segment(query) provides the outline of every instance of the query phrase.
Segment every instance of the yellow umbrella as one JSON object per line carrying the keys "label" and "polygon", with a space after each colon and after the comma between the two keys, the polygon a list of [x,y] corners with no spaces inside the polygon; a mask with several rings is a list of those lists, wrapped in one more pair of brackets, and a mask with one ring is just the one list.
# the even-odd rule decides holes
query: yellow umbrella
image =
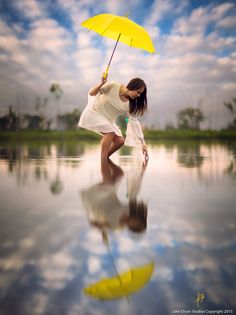
{"label": "yellow umbrella", "polygon": [[148,264],[128,270],[128,271],[111,278],[105,278],[89,286],[84,289],[84,293],[94,298],[107,300],[120,298],[127,297],[131,294],[136,292],[142,288],[147,284],[151,277],[154,269],[154,263],[153,261]]}
{"label": "yellow umbrella", "polygon": [[108,72],[113,55],[117,45],[119,40],[120,41],[132,47],[139,48],[147,51],[154,54],[155,50],[149,35],[145,29],[131,20],[127,17],[119,16],[111,14],[99,14],[88,19],[81,24],[83,26],[89,29],[94,31],[99,34],[116,40],[116,43],[104,75],[105,78],[108,74]]}

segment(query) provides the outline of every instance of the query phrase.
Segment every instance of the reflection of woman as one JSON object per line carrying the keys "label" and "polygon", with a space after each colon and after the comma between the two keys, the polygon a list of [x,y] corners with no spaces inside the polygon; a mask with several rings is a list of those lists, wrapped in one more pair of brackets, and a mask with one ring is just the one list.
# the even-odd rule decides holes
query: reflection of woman
{"label": "reflection of woman", "polygon": [[135,171],[136,176],[128,176],[128,203],[121,202],[117,196],[117,192],[120,181],[124,174],[122,169],[116,165],[109,159],[101,159],[102,182],[94,185],[80,192],[82,201],[87,213],[90,224],[100,229],[105,240],[107,236],[107,230],[114,230],[127,226],[129,230],[139,233],[146,229],[147,213],[147,206],[145,202],[137,200],[137,196],[140,189],[142,179],[146,165],[143,166],[141,172]]}

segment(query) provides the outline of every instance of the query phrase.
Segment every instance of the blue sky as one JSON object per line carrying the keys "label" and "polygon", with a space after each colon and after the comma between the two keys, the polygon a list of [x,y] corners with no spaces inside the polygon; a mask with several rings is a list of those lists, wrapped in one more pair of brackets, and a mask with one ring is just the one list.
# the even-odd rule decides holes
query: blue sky
{"label": "blue sky", "polygon": [[0,0],[0,114],[4,114],[9,105],[13,105],[19,111],[35,112],[35,97],[49,97],[49,102],[47,107],[48,115],[54,116],[56,112],[53,100],[48,91],[51,82],[58,82],[62,87],[64,92],[60,105],[62,113],[77,108],[83,108],[86,104],[87,91],[90,86],[98,82],[105,68],[114,45],[113,41],[81,28],[81,22],[93,15],[106,12],[123,15],[128,11],[129,17],[147,29],[156,49],[156,53],[152,55],[120,43],[115,54],[108,79],[127,84],[132,77],[141,77],[146,81],[148,88],[149,111],[143,123],[163,128],[167,122],[174,122],[177,111],[188,106],[200,107],[206,115],[204,127],[222,128],[230,119],[229,114],[222,104],[236,95],[236,1],[162,0],[145,1],[141,0],[100,1],[90,0],[48,0],[44,1],[30,0]]}

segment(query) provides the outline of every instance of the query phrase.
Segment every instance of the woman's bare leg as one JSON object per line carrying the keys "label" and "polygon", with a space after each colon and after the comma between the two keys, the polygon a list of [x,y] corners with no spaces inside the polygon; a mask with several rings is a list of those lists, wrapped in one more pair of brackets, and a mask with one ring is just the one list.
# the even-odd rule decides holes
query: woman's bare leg
{"label": "woman's bare leg", "polygon": [[115,133],[113,132],[109,133],[107,133],[103,134],[103,136],[101,142],[101,158],[103,159],[107,159],[109,156],[109,151],[115,137]]}
{"label": "woman's bare leg", "polygon": [[109,149],[108,153],[108,157],[118,150],[124,143],[124,138],[119,136],[117,136],[115,135],[112,143]]}

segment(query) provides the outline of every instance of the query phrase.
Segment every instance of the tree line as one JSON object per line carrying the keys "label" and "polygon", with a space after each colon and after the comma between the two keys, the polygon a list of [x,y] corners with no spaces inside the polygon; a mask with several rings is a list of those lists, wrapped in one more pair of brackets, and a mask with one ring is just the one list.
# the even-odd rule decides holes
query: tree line
{"label": "tree line", "polygon": [[[45,115],[45,109],[48,104],[48,98],[43,98],[37,97],[35,105],[35,114],[17,114],[12,105],[8,109],[8,113],[0,118],[0,130],[10,130],[33,129],[52,130],[50,129],[67,130],[76,129],[81,113],[81,111],[77,108],[70,112],[62,114],[60,112],[60,100],[63,93],[61,86],[57,83],[52,83],[48,91],[54,96],[57,109],[56,122],[56,126],[52,127],[53,120]],[[201,130],[201,124],[206,118],[202,110],[198,108],[188,107],[177,112],[176,118],[177,120],[177,124],[176,128],[172,123],[167,123],[165,128],[166,130],[177,129],[183,129]],[[236,99],[235,97],[229,102],[224,102],[223,104],[231,116],[231,122],[225,128],[229,130],[236,130]],[[127,123],[125,114],[118,117],[117,123],[121,128],[125,129]]]}
{"label": "tree line", "polygon": [[35,107],[35,113],[33,114],[26,113],[22,114],[17,114],[13,106],[9,106],[8,113],[0,118],[0,130],[29,130],[33,129],[44,130],[49,130],[53,129],[62,130],[68,130],[75,129],[81,114],[81,111],[77,108],[70,112],[62,114],[60,112],[60,100],[63,93],[61,86],[57,83],[52,83],[48,91],[54,96],[56,104],[57,109],[56,122],[56,126],[52,127],[53,119],[49,117],[45,114],[46,108],[48,104],[48,97],[41,98],[36,96]]}

